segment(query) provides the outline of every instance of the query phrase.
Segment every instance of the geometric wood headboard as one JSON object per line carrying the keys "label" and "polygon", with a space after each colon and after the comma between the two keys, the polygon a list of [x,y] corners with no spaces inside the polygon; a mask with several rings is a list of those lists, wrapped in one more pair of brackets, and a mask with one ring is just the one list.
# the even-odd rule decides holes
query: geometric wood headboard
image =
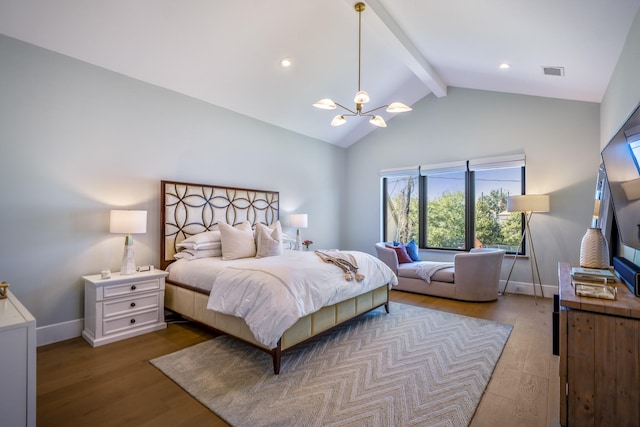
{"label": "geometric wood headboard", "polygon": [[232,225],[236,225],[248,220],[252,226],[258,223],[269,225],[279,219],[279,192],[248,189],[168,181],[161,181],[161,268],[165,269],[174,259],[178,243],[192,235],[206,231],[217,230],[219,221]]}

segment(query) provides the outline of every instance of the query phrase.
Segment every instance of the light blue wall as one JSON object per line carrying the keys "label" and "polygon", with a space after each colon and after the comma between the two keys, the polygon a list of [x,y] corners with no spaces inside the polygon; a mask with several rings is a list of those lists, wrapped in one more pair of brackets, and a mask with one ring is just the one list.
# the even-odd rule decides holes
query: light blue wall
{"label": "light blue wall", "polygon": [[161,179],[263,189],[280,191],[281,217],[286,230],[288,213],[295,211],[309,213],[309,227],[304,233],[320,247],[337,247],[341,236],[341,210],[346,154],[346,150],[147,84],[0,35],[0,280],[9,282],[13,292],[36,318],[39,327],[83,318],[83,285],[80,276],[98,272],[106,266],[119,271],[123,237],[108,234],[108,210],[117,206],[146,209],[148,213],[148,233],[135,236],[136,261],[140,264],[159,264],[159,196]]}
{"label": "light blue wall", "polygon": [[[379,171],[383,169],[495,156],[525,152],[527,192],[531,194],[550,194],[551,213],[534,214],[531,224],[543,284],[557,286],[557,261],[578,262],[580,242],[591,221],[596,175],[600,161],[599,152],[599,104],[456,88],[449,88],[448,95],[442,98],[430,96],[417,103],[411,113],[395,116],[386,129],[376,131],[348,149],[347,172],[348,189],[346,215],[348,225],[345,246],[373,253],[375,242],[380,238],[381,206]],[[526,259],[517,262],[512,280],[531,283],[529,263]],[[511,258],[504,266],[511,264]]]}

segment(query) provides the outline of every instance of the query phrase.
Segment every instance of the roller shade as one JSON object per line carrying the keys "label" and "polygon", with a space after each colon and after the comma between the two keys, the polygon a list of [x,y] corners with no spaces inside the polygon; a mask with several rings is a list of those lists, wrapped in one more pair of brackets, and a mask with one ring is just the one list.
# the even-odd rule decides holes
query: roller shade
{"label": "roller shade", "polygon": [[419,172],[419,166],[412,166],[410,167],[398,168],[386,169],[380,170],[380,176],[384,178],[386,177],[409,176],[418,176]]}
{"label": "roller shade", "polygon": [[467,161],[455,161],[457,162],[438,163],[440,164],[422,165],[420,167],[420,175],[425,176],[456,172],[465,172],[467,169]]}
{"label": "roller shade", "polygon": [[492,169],[496,169],[518,167],[525,167],[525,154],[516,154],[514,155],[502,156],[469,160],[469,170],[475,171]]}

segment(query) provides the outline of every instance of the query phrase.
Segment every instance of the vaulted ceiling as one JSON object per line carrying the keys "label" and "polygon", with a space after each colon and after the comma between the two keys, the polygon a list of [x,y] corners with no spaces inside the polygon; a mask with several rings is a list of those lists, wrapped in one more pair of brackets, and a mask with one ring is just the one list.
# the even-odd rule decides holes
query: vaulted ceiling
{"label": "vaulted ceiling", "polygon": [[[328,125],[337,111],[317,110],[310,105],[321,98],[329,98],[352,109],[358,82],[358,15],[354,8],[355,0],[258,0],[241,2],[217,0],[0,0],[0,33],[188,96],[345,148],[372,131],[385,132],[357,116],[338,128]],[[411,105],[430,94],[443,98],[451,86],[600,103],[640,4],[640,0],[483,0],[369,0],[362,15],[361,87],[370,94],[372,108],[398,101]],[[543,67],[562,68],[562,76],[544,74]],[[286,57],[293,59],[291,67],[283,68],[279,62]],[[393,126],[393,113],[380,113]],[[502,62],[510,64],[510,69],[499,69]]]}

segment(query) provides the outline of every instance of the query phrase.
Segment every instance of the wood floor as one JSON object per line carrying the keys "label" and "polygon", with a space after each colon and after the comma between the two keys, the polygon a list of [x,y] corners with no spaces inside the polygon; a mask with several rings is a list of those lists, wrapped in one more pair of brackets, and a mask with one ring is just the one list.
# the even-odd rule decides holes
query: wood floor
{"label": "wood floor", "polygon": [[[147,361],[153,358],[173,352],[206,340],[214,336],[210,331],[189,323],[173,323],[166,329],[93,349],[81,337],[41,347],[37,351],[37,426],[121,426],[227,426],[224,422],[161,373]],[[552,303],[550,299],[538,300],[537,306],[532,297],[508,294],[491,303],[467,303],[392,291],[391,300],[511,324],[514,328],[472,422],[471,427],[490,426],[559,426],[559,357],[552,355],[551,323]]]}

